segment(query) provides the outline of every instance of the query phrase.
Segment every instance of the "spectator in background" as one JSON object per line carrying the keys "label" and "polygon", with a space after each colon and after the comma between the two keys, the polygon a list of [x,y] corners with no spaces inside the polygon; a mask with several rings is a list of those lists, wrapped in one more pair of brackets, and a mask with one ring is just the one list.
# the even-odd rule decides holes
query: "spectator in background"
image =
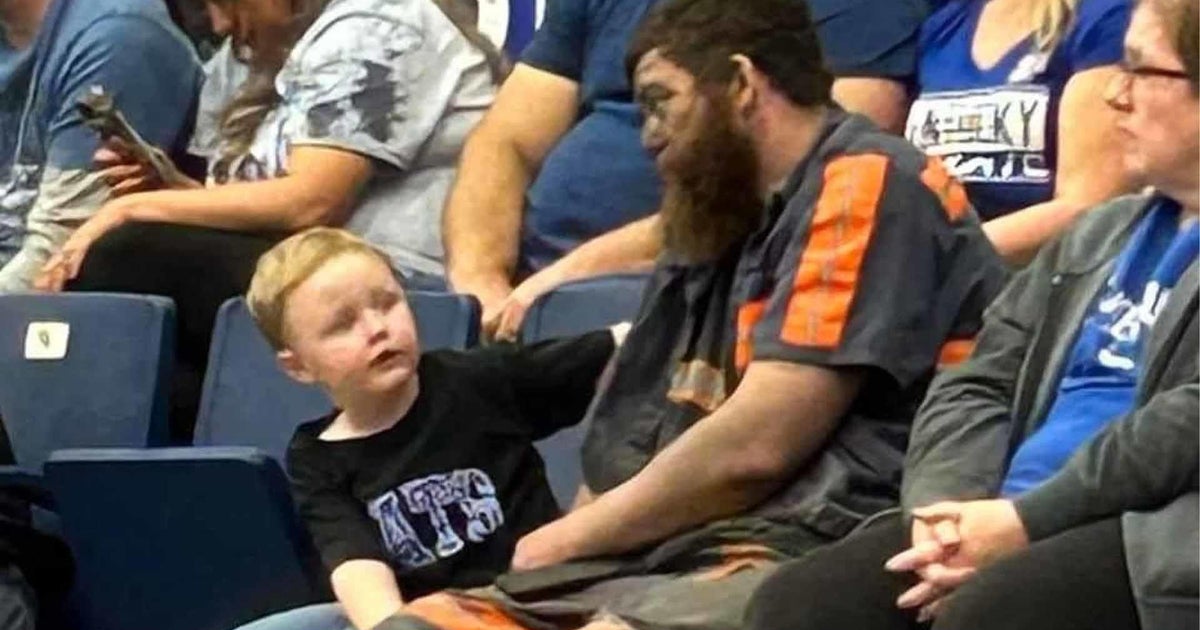
{"label": "spectator in background", "polygon": [[95,213],[110,198],[105,179],[90,167],[100,139],[95,131],[85,127],[75,108],[76,100],[95,85],[104,88],[140,135],[169,151],[181,151],[188,140],[193,107],[200,79],[199,63],[185,37],[176,29],[160,0],[0,0],[0,293],[27,290],[46,261],[59,249],[77,226]]}
{"label": "spectator in background", "polygon": [[[648,269],[661,249],[656,215],[661,199],[661,186],[650,158],[638,142],[639,115],[621,61],[634,28],[658,0],[558,0],[550,2],[541,29],[497,97],[497,102],[468,141],[444,218],[448,277],[455,291],[475,294],[483,303],[485,332],[513,333],[526,306],[542,293],[570,279],[634,268]],[[865,113],[885,127],[900,131],[909,100],[906,85],[914,73],[916,36],[925,10],[923,0],[805,0],[817,24],[828,66],[838,78],[833,87],[834,99],[849,110]],[[579,244],[622,226],[627,227],[579,248]]]}
{"label": "spectator in background", "polygon": [[212,0],[208,5],[216,31],[232,36],[235,53],[247,57],[253,71],[223,116],[219,154],[210,164],[208,186],[193,181],[178,189],[139,192],[111,201],[79,229],[47,265],[40,281],[45,288],[90,291],[121,291],[166,295],[176,301],[180,331],[174,425],[176,437],[186,438],[194,413],[214,318],[221,302],[245,291],[258,256],[286,234],[315,225],[342,225],[384,250],[412,288],[442,286],[440,214],[465,137],[491,103],[503,59],[469,24],[456,20],[442,0]]}
{"label": "spectator in background", "polygon": [[1200,620],[1198,449],[1200,371],[1197,367],[1200,227],[1200,21],[1195,0],[1140,0],[1126,38],[1123,70],[1111,79],[1106,96],[1118,116],[1125,167],[1154,188],[1152,193],[1116,199],[1091,210],[1057,242],[1047,247],[990,308],[973,357],[935,383],[917,419],[905,465],[903,503],[915,518],[910,524],[898,513],[888,515],[838,544],[782,569],[758,593],[747,626],[753,630],[789,630],[801,628],[908,629],[933,616],[935,630],[1155,630],[1195,628]]}
{"label": "spectator in background", "polygon": [[938,361],[974,335],[983,309],[1007,276],[958,187],[941,166],[896,136],[834,106],[814,27],[804,7],[787,0],[668,0],[657,5],[632,38],[628,66],[645,119],[643,136],[666,185],[662,213],[666,246],[611,379],[592,409],[592,425],[583,449],[585,485],[572,512],[519,540],[510,572],[487,589],[447,592],[410,602],[378,630],[499,628],[627,628],[730,629],[739,627],[748,595],[781,559],[799,556],[850,533],[864,515],[894,504],[899,492],[901,458],[913,414]]}
{"label": "spectator in background", "polygon": [[1122,38],[1128,23],[1132,0],[952,0],[934,11],[921,29],[917,75],[918,96],[909,113],[905,136],[920,148],[942,159],[966,186],[970,200],[985,223],[985,230],[1002,255],[1012,263],[1026,263],[1043,244],[1060,233],[1083,211],[1135,187],[1122,162],[1115,112],[1103,104],[1103,89],[1118,71]]}

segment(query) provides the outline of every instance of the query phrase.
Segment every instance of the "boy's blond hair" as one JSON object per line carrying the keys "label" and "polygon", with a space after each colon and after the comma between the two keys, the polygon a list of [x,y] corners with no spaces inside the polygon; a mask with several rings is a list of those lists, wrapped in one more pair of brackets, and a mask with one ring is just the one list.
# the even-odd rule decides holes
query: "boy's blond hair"
{"label": "boy's blond hair", "polygon": [[277,244],[259,258],[246,297],[248,308],[259,329],[276,350],[285,349],[284,312],[288,300],[295,289],[333,259],[348,254],[360,254],[376,258],[390,268],[389,258],[362,239],[344,230],[326,227],[315,227],[293,235]]}

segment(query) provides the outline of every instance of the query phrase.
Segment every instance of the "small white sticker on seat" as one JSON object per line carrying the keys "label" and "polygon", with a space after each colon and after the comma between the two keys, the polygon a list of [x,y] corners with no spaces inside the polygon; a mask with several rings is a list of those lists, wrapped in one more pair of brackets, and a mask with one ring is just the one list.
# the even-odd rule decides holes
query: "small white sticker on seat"
{"label": "small white sticker on seat", "polygon": [[26,360],[62,360],[67,354],[70,331],[70,324],[63,322],[33,322],[28,325],[25,341],[25,351],[24,356]]}

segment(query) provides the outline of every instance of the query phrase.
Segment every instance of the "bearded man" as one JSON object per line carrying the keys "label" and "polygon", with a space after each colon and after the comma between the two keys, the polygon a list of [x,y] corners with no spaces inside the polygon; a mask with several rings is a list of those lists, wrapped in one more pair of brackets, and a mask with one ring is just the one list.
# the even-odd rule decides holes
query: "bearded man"
{"label": "bearded man", "polygon": [[981,231],[962,189],[936,160],[833,104],[813,25],[803,5],[786,0],[670,0],[657,6],[636,34],[627,62],[645,118],[643,137],[666,184],[663,218],[667,253],[659,262],[608,388],[596,404],[583,455],[586,483],[572,512],[524,537],[517,546],[513,570],[488,588],[434,595],[411,603],[378,628],[737,628],[751,590],[779,563],[846,536],[864,517],[896,504],[909,425],[940,360],[962,359],[979,327],[982,311],[1004,282],[1005,270]]}

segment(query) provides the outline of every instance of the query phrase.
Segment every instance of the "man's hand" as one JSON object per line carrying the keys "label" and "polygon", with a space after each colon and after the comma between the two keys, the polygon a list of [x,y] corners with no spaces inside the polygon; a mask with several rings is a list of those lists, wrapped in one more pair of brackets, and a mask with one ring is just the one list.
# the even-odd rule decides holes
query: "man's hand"
{"label": "man's hand", "polygon": [[515,548],[512,564],[513,571],[526,571],[558,564],[584,556],[579,547],[579,529],[572,522],[573,518],[569,515],[550,523],[528,534],[519,540]]}
{"label": "man's hand", "polygon": [[457,293],[474,295],[480,302],[482,309],[481,329],[485,339],[492,339],[499,324],[504,311],[504,306],[513,288],[505,276],[457,278],[452,277],[450,279],[450,289]]}

